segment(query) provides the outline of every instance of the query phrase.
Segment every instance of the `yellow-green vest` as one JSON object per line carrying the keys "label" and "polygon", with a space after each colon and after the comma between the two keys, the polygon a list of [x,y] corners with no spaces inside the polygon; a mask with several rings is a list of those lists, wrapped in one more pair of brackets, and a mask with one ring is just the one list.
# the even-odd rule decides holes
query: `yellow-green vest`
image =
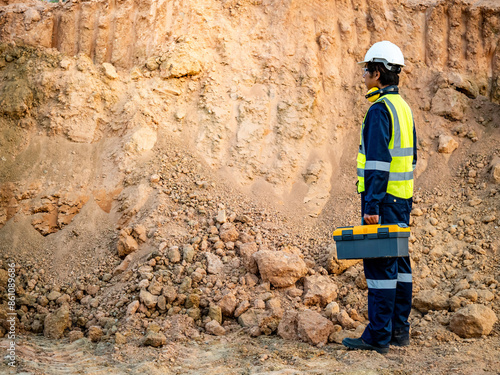
{"label": "yellow-green vest", "polygon": [[366,158],[363,137],[363,130],[365,125],[366,115],[363,121],[360,138],[360,145],[357,160],[358,184],[358,193],[365,192],[364,177],[364,169],[389,171],[389,179],[387,189],[387,193],[400,198],[407,199],[413,197],[413,171],[414,167],[413,162],[413,130],[414,122],[412,113],[410,107],[399,94],[387,94],[378,99],[375,103],[380,102],[384,102],[391,116],[392,135],[389,144],[389,150],[393,160],[390,163],[378,161],[370,161],[366,162]]}

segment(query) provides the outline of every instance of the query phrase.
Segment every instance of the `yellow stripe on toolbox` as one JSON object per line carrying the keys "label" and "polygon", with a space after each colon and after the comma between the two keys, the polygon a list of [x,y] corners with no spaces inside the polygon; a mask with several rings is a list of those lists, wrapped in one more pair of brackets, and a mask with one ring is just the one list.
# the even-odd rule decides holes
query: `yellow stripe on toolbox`
{"label": "yellow stripe on toolbox", "polygon": [[377,224],[375,225],[368,225],[356,226],[342,227],[338,228],[334,231],[333,236],[342,236],[343,231],[348,230],[352,230],[352,235],[367,234],[377,234],[379,228],[388,228],[389,233],[400,232],[410,232],[410,227],[403,227],[396,224],[384,225]]}

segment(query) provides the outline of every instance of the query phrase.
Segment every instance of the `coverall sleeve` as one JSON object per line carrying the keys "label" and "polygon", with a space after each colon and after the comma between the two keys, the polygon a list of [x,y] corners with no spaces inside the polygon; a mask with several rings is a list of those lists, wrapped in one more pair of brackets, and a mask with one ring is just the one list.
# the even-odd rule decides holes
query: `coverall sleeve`
{"label": "coverall sleeve", "polygon": [[370,215],[379,215],[379,204],[386,194],[389,177],[389,170],[392,159],[389,149],[389,144],[391,136],[391,122],[390,115],[384,103],[375,103],[370,107],[365,120],[365,126],[363,132],[363,138],[365,147],[366,161],[364,174],[365,192],[365,202],[364,213]]}
{"label": "coverall sleeve", "polygon": [[415,170],[417,162],[417,138],[416,131],[415,122],[413,122],[413,160],[412,162],[413,170]]}

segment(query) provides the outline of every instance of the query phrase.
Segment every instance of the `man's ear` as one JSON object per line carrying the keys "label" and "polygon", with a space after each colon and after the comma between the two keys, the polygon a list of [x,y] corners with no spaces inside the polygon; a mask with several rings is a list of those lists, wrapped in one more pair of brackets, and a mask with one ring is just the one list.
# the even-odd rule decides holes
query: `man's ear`
{"label": "man's ear", "polygon": [[373,73],[373,77],[375,80],[379,80],[381,76],[380,72],[378,71],[374,71]]}

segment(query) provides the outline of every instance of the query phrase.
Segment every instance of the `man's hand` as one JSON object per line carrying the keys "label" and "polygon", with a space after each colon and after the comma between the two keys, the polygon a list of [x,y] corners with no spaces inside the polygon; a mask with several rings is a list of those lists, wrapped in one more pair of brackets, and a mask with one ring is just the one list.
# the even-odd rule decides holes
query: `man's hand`
{"label": "man's hand", "polygon": [[363,218],[366,224],[378,224],[379,222],[379,215],[372,215],[364,214],[364,216]]}

